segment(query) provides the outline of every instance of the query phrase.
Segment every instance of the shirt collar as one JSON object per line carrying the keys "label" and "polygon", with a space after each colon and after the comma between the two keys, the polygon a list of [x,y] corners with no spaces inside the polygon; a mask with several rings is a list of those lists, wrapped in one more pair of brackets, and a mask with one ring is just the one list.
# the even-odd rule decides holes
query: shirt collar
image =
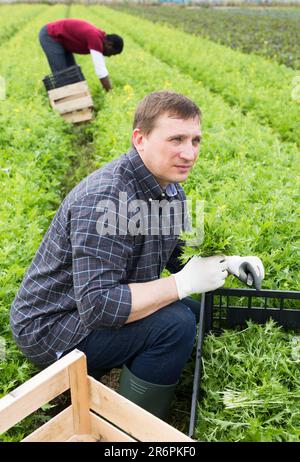
{"label": "shirt collar", "polygon": [[168,184],[165,190],[163,189],[154,176],[150,171],[145,165],[141,157],[135,148],[131,148],[126,155],[133,168],[133,172],[137,180],[141,185],[142,189],[145,194],[150,200],[163,198],[167,195],[168,197],[172,197],[177,196],[178,192],[176,184],[172,183]]}
{"label": "shirt collar", "polygon": [[177,195],[178,193],[177,189],[176,184],[172,183],[169,183],[166,188],[165,190],[166,194],[170,197],[173,197]]}

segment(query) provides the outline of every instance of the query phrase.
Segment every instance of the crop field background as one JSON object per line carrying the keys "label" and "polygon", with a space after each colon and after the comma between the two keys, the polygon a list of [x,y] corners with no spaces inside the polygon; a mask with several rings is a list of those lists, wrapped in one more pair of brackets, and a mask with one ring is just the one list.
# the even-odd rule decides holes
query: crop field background
{"label": "crop field background", "polygon": [[169,8],[164,8],[157,6],[132,6],[118,4],[113,7],[120,11],[126,11],[152,21],[169,24],[187,32],[201,36],[230,47],[248,53],[255,53],[272,59],[287,66],[299,69],[300,65],[299,45],[300,35],[299,27],[300,19],[300,9],[294,8],[283,9],[275,8],[224,8],[218,9],[204,8],[198,13],[199,8],[192,7],[188,8],[175,7]]}
{"label": "crop field background", "polygon": [[[9,326],[9,309],[24,275],[61,201],[69,190],[88,174],[126,151],[130,146],[131,125],[136,104],[146,93],[161,89],[171,89],[184,94],[196,101],[203,113],[203,139],[199,161],[184,186],[187,196],[204,200],[205,214],[205,236],[203,244],[196,249],[187,249],[187,256],[192,253],[207,254],[223,251],[229,254],[258,255],[263,261],[267,272],[262,288],[299,291],[300,224],[299,220],[300,148],[300,9],[223,9],[163,7],[132,7],[128,6],[19,4],[0,5],[0,84],[5,85],[5,95],[0,92],[0,171],[1,191],[0,216],[0,396],[4,395],[38,372],[18,351],[12,339]],[[207,341],[205,353],[207,360],[203,383],[204,398],[200,411],[204,419],[199,423],[196,437],[208,441],[300,441],[300,432],[299,363],[289,362],[289,382],[284,375],[284,361],[280,365],[272,390],[267,388],[269,366],[266,340],[271,328],[274,344],[282,342],[277,354],[290,355],[293,335],[280,332],[272,325],[261,331],[250,325],[247,329],[260,338],[261,344],[251,354],[261,358],[264,353],[266,369],[260,369],[260,398],[254,393],[249,397],[245,423],[239,424],[240,409],[223,411],[217,390],[223,385],[210,382],[223,363],[232,371],[226,348],[230,341],[230,334],[216,346],[223,355],[217,365],[211,357],[211,340]],[[91,89],[97,113],[91,123],[80,126],[67,125],[50,107],[41,79],[51,72],[38,42],[38,32],[47,22],[64,17],[81,18],[91,22],[109,33],[118,33],[124,37],[125,47],[122,54],[106,60],[114,88],[109,94],[104,94],[94,73],[91,58],[87,56],[76,56]],[[171,424],[187,432],[193,368],[192,360],[184,371],[170,420]],[[53,408],[49,405],[0,437],[5,441],[18,441],[53,414]],[[246,336],[240,342],[234,336],[233,349],[245,370],[250,367],[247,358]],[[278,399],[271,402],[269,415],[254,413],[260,399],[273,390]],[[233,397],[237,396],[228,376],[222,376]],[[243,287],[231,276],[225,284],[229,287]],[[240,347],[246,349],[243,357],[237,354]]]}

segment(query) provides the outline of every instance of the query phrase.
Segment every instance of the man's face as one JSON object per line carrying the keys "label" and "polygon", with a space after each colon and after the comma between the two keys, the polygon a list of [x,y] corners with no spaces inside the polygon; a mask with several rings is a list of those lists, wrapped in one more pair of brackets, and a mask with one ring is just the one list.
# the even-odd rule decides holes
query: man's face
{"label": "man's face", "polygon": [[118,54],[118,52],[114,50],[113,46],[111,42],[107,40],[105,40],[103,44],[103,55],[109,57]]}
{"label": "man's face", "polygon": [[169,183],[182,182],[186,180],[190,172],[198,157],[201,137],[200,121],[198,117],[192,118],[185,120],[166,114],[162,114],[157,120],[154,128],[150,134],[145,137],[138,128],[133,131],[133,142],[142,159],[146,166],[156,178],[163,188]]}

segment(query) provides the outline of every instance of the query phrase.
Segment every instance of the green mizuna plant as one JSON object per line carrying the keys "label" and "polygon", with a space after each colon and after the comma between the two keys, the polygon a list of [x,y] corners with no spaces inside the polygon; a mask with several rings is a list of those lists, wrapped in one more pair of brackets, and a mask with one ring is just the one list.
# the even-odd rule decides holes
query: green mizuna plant
{"label": "green mizuna plant", "polygon": [[198,421],[196,427],[196,435],[198,439],[206,441],[254,441],[258,442],[293,441],[300,441],[300,370],[299,366],[300,356],[295,347],[296,339],[300,345],[300,337],[292,332],[284,332],[274,321],[270,320],[263,326],[248,321],[246,329],[239,331],[226,331],[220,336],[208,335],[204,342],[202,363],[203,367],[203,375],[201,383],[201,396],[198,408]]}

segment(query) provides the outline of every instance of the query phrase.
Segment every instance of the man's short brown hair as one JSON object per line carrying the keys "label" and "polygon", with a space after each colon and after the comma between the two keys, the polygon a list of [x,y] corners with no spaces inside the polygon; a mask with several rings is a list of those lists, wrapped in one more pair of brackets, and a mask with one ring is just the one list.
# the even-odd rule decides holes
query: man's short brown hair
{"label": "man's short brown hair", "polygon": [[163,114],[168,114],[185,120],[199,116],[198,117],[201,122],[201,110],[192,100],[181,94],[169,91],[160,91],[151,93],[144,97],[140,102],[137,107],[134,118],[133,129],[138,128],[142,131],[145,136],[149,135],[154,128],[156,120]]}

